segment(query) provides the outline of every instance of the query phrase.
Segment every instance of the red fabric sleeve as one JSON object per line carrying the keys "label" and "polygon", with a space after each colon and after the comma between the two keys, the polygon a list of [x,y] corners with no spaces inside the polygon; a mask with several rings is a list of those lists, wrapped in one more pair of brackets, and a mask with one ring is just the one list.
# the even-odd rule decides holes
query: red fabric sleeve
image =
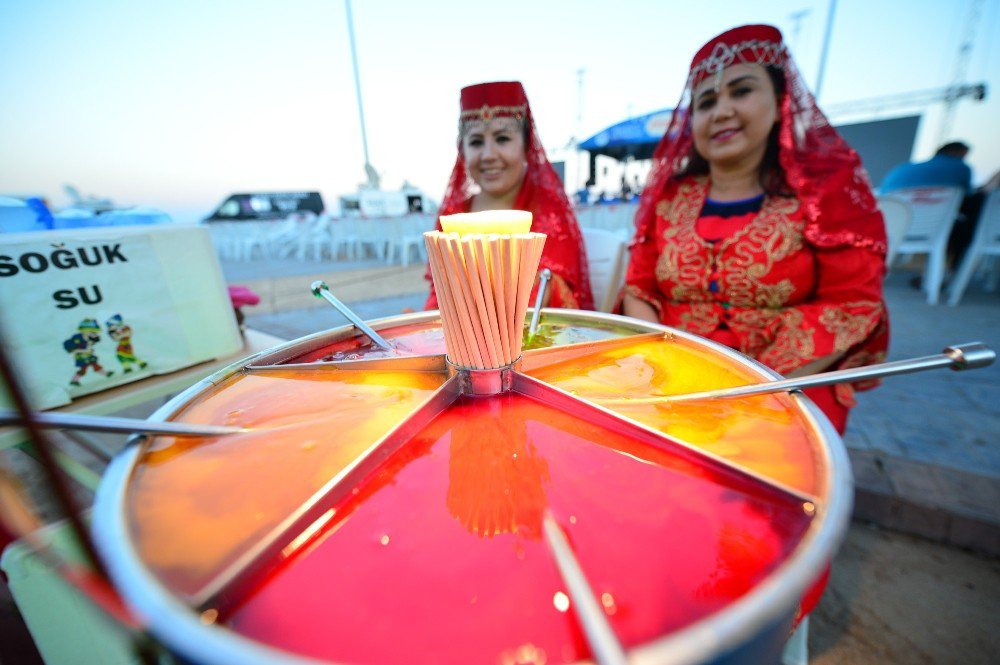
{"label": "red fabric sleeve", "polygon": [[630,248],[630,254],[625,283],[625,293],[640,299],[654,307],[659,316],[662,312],[661,297],[655,271],[659,253],[656,246],[655,238],[650,227],[645,234],[636,237]]}
{"label": "red fabric sleeve", "polygon": [[757,355],[759,360],[783,374],[812,361],[839,352],[847,352],[863,346],[870,341],[886,315],[882,297],[882,284],[884,269],[883,257],[875,251],[850,246],[826,249],[817,249],[815,255],[817,279],[815,293],[808,303],[784,308],[774,332],[774,339]]}
{"label": "red fabric sleeve", "polygon": [[[539,270],[547,268],[552,272],[554,277],[550,290],[548,306],[579,309],[593,309],[593,304],[586,264],[582,235],[572,211],[562,215],[552,214],[549,220],[539,230],[546,233],[546,239],[539,265]],[[537,288],[537,284],[531,295],[533,305]]]}

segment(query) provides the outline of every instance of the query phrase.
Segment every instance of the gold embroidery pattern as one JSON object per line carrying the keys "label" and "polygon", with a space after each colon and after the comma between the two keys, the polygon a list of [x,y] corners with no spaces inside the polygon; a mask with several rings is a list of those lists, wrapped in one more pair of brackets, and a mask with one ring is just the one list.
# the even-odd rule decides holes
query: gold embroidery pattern
{"label": "gold embroidery pattern", "polygon": [[729,257],[720,261],[719,267],[729,300],[734,305],[774,308],[782,307],[788,302],[795,289],[790,279],[786,278],[774,284],[767,284],[760,281],[770,273],[776,263],[803,249],[804,221],[792,221],[789,216],[798,210],[799,204],[796,200],[777,197],[768,197],[756,218],[742,230],[720,244],[720,253],[733,246],[733,251]]}
{"label": "gold embroidery pattern", "polygon": [[688,304],[688,309],[681,314],[680,319],[680,327],[687,331],[697,334],[706,336],[715,331],[719,323],[719,316],[717,308],[713,303],[707,302],[693,302]]}
{"label": "gold embroidery pattern", "polygon": [[673,202],[666,200],[660,200],[657,204],[655,208],[655,213],[656,217],[663,218],[668,218],[670,215],[671,203]]}
{"label": "gold embroidery pattern", "polygon": [[[800,206],[797,200],[771,196],[765,200],[762,210],[748,225],[714,247],[697,234],[696,223],[704,204],[708,188],[707,178],[701,177],[680,183],[672,198],[661,200],[655,208],[663,244],[655,270],[656,277],[674,302],[709,302],[714,300],[708,289],[708,281],[713,261],[719,261],[718,270],[728,301],[737,306],[778,308],[786,304],[795,292],[791,279],[784,279],[775,284],[761,282],[772,270],[775,263],[803,249],[803,221],[790,219]],[[717,316],[713,310],[710,318],[717,322]],[[709,314],[709,310],[700,308],[704,313]]]}
{"label": "gold embroidery pattern", "polygon": [[662,238],[664,242],[655,270],[656,280],[667,283],[669,296],[674,302],[707,302],[710,298],[706,283],[710,258],[709,253],[705,251],[705,244],[694,230],[694,223],[702,209],[707,191],[706,179],[700,178],[680,184],[677,192],[671,200],[663,200],[656,207],[659,224],[663,227]]}
{"label": "gold embroidery pattern", "polygon": [[[680,182],[672,195],[656,204],[656,234],[660,250],[655,269],[655,275],[660,289],[676,306],[665,300],[667,322],[697,334],[708,335],[716,331],[725,311],[727,325],[741,341],[740,351],[781,372],[788,372],[816,358],[817,343],[826,348],[827,334],[833,337],[834,351],[844,351],[865,340],[884,315],[883,306],[877,302],[853,302],[825,309],[810,327],[802,310],[788,307],[797,293],[792,277],[767,281],[778,264],[805,250],[804,227],[798,200],[779,197],[767,197],[759,214],[736,233],[714,245],[698,236],[696,225],[707,195],[708,185],[706,177]],[[714,267],[729,308],[725,309],[708,287]],[[652,304],[655,300],[632,289],[633,294]],[[789,270],[787,264],[777,269]]]}
{"label": "gold embroidery pattern", "polygon": [[779,312],[777,317],[773,317],[771,321],[772,326],[767,329],[772,340],[766,348],[760,349],[751,355],[761,362],[781,373],[789,371],[816,357],[814,334],[814,329],[805,326],[803,312],[797,309],[787,309]]}
{"label": "gold embroidery pattern", "polygon": [[499,116],[509,116],[519,120],[523,118],[526,112],[526,105],[507,106],[501,105],[492,106],[485,104],[480,108],[461,111],[460,116],[460,120],[472,120],[487,121]]}
{"label": "gold embroidery pattern", "polygon": [[654,308],[662,320],[662,309],[660,300],[654,297],[647,292],[632,284],[626,284],[625,288],[625,292],[650,305]]}
{"label": "gold embroidery pattern", "polygon": [[750,356],[755,357],[774,340],[777,328],[781,325],[781,311],[765,309],[735,309],[730,311],[729,327],[736,332],[744,341],[743,346],[740,350]]}
{"label": "gold embroidery pattern", "polygon": [[[834,351],[844,351],[866,339],[883,315],[881,303],[872,301],[847,302],[838,307],[827,307],[820,315],[819,320],[826,330],[834,335]],[[854,314],[850,312],[861,310],[862,314]]]}

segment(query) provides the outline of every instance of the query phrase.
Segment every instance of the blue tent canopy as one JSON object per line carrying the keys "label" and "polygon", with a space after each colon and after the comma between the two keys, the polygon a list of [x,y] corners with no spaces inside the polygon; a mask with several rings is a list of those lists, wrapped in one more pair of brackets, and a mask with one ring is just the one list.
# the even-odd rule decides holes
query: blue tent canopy
{"label": "blue tent canopy", "polygon": [[602,154],[621,160],[628,156],[638,159],[647,159],[651,157],[656,146],[668,128],[673,109],[663,109],[651,113],[631,118],[613,125],[582,142],[578,147],[589,152],[593,155]]}

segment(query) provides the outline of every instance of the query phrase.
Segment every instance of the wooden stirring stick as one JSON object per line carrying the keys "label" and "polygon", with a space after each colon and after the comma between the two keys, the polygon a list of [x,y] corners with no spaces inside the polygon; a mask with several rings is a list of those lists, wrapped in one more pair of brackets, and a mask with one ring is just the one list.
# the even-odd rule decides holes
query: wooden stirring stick
{"label": "wooden stirring stick", "polygon": [[428,259],[436,287],[436,291],[439,302],[447,351],[453,362],[460,365],[468,365],[468,354],[465,348],[465,338],[457,333],[460,325],[451,290],[443,287],[448,283],[441,255],[440,238],[438,234],[424,233],[428,255]]}
{"label": "wooden stirring stick", "polygon": [[[545,236],[529,232],[531,213],[516,211],[515,219],[506,219],[494,210],[476,219],[477,213],[442,218],[442,227],[453,232],[433,231],[424,234],[432,274],[438,294],[448,353],[459,366],[478,369],[492,369],[509,365],[521,355],[523,323]],[[490,227],[504,230],[499,232],[489,231]],[[490,218],[499,214],[500,219]]]}
{"label": "wooden stirring stick", "polygon": [[494,289],[495,307],[498,319],[498,332],[503,352],[504,364],[510,364],[514,359],[512,354],[508,328],[506,321],[506,275],[503,269],[503,262],[502,243],[500,238],[492,235],[489,240],[489,247],[491,259],[491,277]]}
{"label": "wooden stirring stick", "polygon": [[476,239],[467,237],[461,240],[461,248],[468,276],[468,282],[476,306],[473,315],[478,322],[483,334],[484,350],[489,367],[500,367],[499,356],[493,341],[493,332],[489,325],[487,306],[478,264],[478,259],[475,249]]}
{"label": "wooden stirring stick", "polygon": [[493,282],[487,256],[488,238],[474,238],[473,246],[479,277],[478,282],[483,293],[485,311],[488,321],[486,322],[490,343],[494,351],[494,367],[499,367],[509,362],[505,357],[502,344],[499,335],[499,327],[494,294]]}
{"label": "wooden stirring stick", "polygon": [[460,245],[457,235],[445,236],[446,250],[443,255],[446,260],[446,273],[450,287],[455,295],[463,333],[471,354],[470,361],[474,366],[481,367],[485,366],[482,350],[484,346],[484,341],[482,337],[482,330],[478,329],[478,323],[472,315],[474,308],[473,298],[468,283],[468,277],[460,251]]}

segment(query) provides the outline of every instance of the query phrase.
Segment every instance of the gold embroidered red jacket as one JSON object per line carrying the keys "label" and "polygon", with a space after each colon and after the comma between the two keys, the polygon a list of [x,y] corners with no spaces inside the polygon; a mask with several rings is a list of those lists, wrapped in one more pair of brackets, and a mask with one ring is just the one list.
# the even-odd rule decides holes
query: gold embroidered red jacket
{"label": "gold embroidered red jacket", "polygon": [[[661,323],[711,338],[726,326],[738,340],[737,349],[783,374],[832,353],[845,353],[833,369],[869,364],[884,360],[888,337],[882,290],[884,263],[881,255],[869,249],[851,246],[819,248],[809,244],[803,235],[804,217],[797,199],[766,196],[760,212],[742,229],[713,245],[697,234],[695,225],[708,193],[706,178],[688,179],[669,185],[657,206],[654,227],[633,244],[625,291],[651,304],[659,313]],[[852,402],[848,390],[841,401]],[[718,289],[709,289],[714,279]]]}

